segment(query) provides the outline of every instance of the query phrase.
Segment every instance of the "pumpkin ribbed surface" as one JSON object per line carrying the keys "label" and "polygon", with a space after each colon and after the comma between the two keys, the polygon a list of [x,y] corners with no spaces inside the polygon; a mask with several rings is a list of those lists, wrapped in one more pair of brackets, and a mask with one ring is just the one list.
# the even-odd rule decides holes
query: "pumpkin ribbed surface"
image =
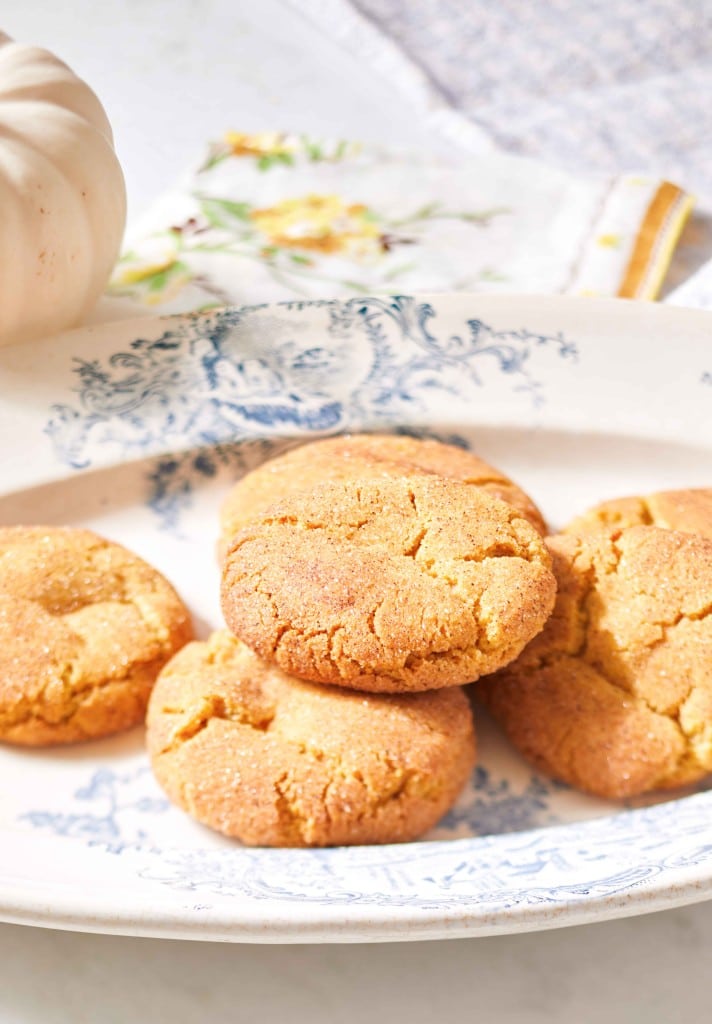
{"label": "pumpkin ribbed surface", "polygon": [[0,345],[52,334],[80,323],[98,299],[115,264],[123,234],[126,211],[125,188],[120,164],[114,151],[110,125],[97,96],[64,63],[45,50],[13,42],[0,33],[0,279]]}

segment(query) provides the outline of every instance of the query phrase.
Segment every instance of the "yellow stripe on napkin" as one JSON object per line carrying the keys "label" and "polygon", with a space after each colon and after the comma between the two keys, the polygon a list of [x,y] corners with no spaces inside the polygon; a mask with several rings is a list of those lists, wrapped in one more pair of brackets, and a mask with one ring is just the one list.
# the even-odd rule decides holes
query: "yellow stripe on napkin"
{"label": "yellow stripe on napkin", "polygon": [[668,182],[662,182],[658,188],[649,205],[637,235],[618,295],[623,298],[656,299],[680,235],[694,205],[694,198],[678,187]]}

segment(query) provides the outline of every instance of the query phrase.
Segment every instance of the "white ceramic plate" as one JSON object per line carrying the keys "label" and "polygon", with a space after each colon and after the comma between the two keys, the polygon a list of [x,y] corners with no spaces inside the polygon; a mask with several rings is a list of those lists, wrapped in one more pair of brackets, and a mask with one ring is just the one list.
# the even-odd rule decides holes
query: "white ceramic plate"
{"label": "white ceramic plate", "polygon": [[[216,508],[230,481],[287,442],[342,430],[405,429],[461,441],[506,470],[534,495],[553,525],[603,497],[670,487],[712,485],[712,315],[615,301],[457,295],[296,302],[101,326],[0,353],[0,522],[84,523],[132,547],[164,571],[188,600],[204,633],[219,621],[214,551]],[[0,749],[0,917],[10,921],[107,932],[244,941],[345,941],[432,938],[537,929],[637,913],[706,898],[712,890],[712,791],[622,809],[536,777],[481,717],[481,762],[457,806],[426,841],[398,846],[305,851],[244,849],[203,829],[169,806],[150,775],[139,730],[120,738],[51,752]]]}

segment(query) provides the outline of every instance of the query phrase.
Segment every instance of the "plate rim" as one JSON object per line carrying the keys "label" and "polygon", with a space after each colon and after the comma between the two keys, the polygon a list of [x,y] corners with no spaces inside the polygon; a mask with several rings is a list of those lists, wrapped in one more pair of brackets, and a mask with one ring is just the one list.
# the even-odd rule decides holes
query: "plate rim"
{"label": "plate rim", "polygon": [[[266,930],[264,916],[256,912],[253,920],[240,903],[237,918],[226,907],[194,910],[195,916],[186,919],[186,907],[177,903],[170,912],[163,908],[140,914],[95,897],[92,910],[86,909],[52,906],[25,890],[23,898],[11,898],[6,881],[0,878],[0,919],[50,927],[121,934],[259,942],[382,941],[455,937],[535,930],[635,914],[704,900],[712,896],[712,859],[682,873],[679,884],[657,879],[609,896],[571,899],[567,905],[519,905],[489,914],[468,908],[430,911],[409,907],[410,916],[391,907],[370,906],[353,913],[354,929],[316,918],[314,914],[293,915]],[[622,314],[643,329],[642,322],[651,317],[677,322],[712,323],[711,311],[638,304],[619,299],[521,295],[473,295],[445,293],[417,293],[412,297],[417,302],[471,301],[474,307],[502,307],[502,316],[524,306],[541,310],[556,306]],[[144,317],[75,329],[62,337],[67,341],[120,324],[130,334],[134,324],[164,324],[197,320],[195,314],[177,314],[168,316]],[[570,830],[575,822],[516,834],[523,837],[544,832],[549,838],[558,830]],[[262,308],[318,305],[307,301],[261,304]],[[603,823],[621,818],[620,813],[592,820]],[[697,798],[684,797],[657,806],[669,806]],[[447,844],[472,843],[478,839],[453,840]],[[712,791],[700,795],[712,802]],[[312,910],[321,905],[312,903],[306,907]]]}
{"label": "plate rim", "polygon": [[[228,900],[214,907],[188,898],[184,902],[144,900],[128,908],[116,903],[116,894],[95,893],[86,908],[76,902],[76,889],[63,884],[59,893],[55,887],[51,905],[41,888],[30,886],[24,891],[12,888],[0,877],[0,921],[73,931],[146,937],[275,944],[419,941],[524,933],[640,915],[706,901],[712,897],[712,859],[693,864],[676,883],[660,875],[619,892],[587,899],[587,890],[567,902],[531,902],[483,914],[475,902],[446,910],[382,905],[350,906],[351,918],[309,913],[313,909],[325,910],[326,904],[273,901],[273,907],[282,908],[282,916],[268,917],[258,911],[265,905],[256,901],[248,908],[240,902],[238,914]],[[617,814],[505,834],[510,838],[554,837],[587,826],[604,829],[611,822],[641,811],[625,809]],[[361,849],[413,851],[415,862],[422,848],[444,845],[456,849],[479,844],[492,837],[484,836],[440,841],[422,841],[378,847],[329,848],[346,853]],[[651,806],[657,808],[685,804],[694,799],[712,811],[712,790]],[[292,854],[296,851],[237,847],[235,852]],[[64,839],[65,846],[87,851],[81,840],[73,837]],[[41,839],[49,849],[58,838],[44,835]],[[37,841],[37,836],[27,833],[20,839]],[[105,853],[100,843],[92,852]],[[303,854],[326,851],[299,850]]]}

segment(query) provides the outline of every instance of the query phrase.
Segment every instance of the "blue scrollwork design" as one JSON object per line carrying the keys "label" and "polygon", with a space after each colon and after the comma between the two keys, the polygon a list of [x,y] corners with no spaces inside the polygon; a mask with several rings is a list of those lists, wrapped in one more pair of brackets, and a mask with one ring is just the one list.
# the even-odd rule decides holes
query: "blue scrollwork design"
{"label": "blue scrollwork design", "polygon": [[445,822],[445,830],[467,823],[474,838],[383,847],[358,847],[336,850],[257,850],[208,844],[175,849],[161,841],[160,817],[170,810],[145,763],[124,772],[103,768],[95,771],[74,793],[71,805],[63,810],[39,809],[22,814],[22,822],[58,837],[72,837],[116,856],[130,856],[139,876],[178,891],[337,906],[354,904],[444,911],[471,906],[492,911],[593,900],[629,891],[666,874],[712,862],[712,851],[707,824],[710,793],[553,829],[539,826],[553,823],[549,803],[556,785],[533,778],[516,794],[506,782],[494,781],[483,767],[476,771],[471,788]]}
{"label": "blue scrollwork design", "polygon": [[[407,296],[339,301],[293,302],[228,309],[207,316],[183,318],[154,339],[135,339],[127,351],[117,352],[104,359],[75,359],[77,402],[57,404],[51,408],[46,429],[62,462],[77,469],[90,468],[95,447],[115,444],[125,458],[171,450],[218,444],[282,431],[311,433],[350,428],[364,420],[397,423],[405,407],[417,406],[424,392],[435,389],[461,396],[474,385],[482,386],[479,368],[492,359],[500,373],[511,376],[514,390],[528,392],[541,402],[541,385],[530,367],[539,346],[552,347],[561,358],[575,359],[576,347],[558,334],[547,336],[523,330],[495,331],[478,319],[468,319],[465,334],[439,337],[435,330],[438,315],[432,305]],[[314,328],[314,311],[325,313],[321,328]],[[304,310],[310,313],[309,329],[304,339]]]}
{"label": "blue scrollwork design", "polygon": [[395,429],[427,413],[433,392],[458,400],[469,400],[491,370],[511,381],[511,390],[535,407],[543,402],[543,387],[532,367],[538,350],[547,347],[562,359],[576,360],[576,347],[561,334],[545,335],[521,329],[495,330],[479,319],[466,319],[462,334],[437,333],[437,308],[408,296],[299,301],[234,308],[180,319],[154,339],[138,338],[127,349],[102,359],[75,359],[76,402],[53,405],[46,428],[60,461],[76,469],[91,468],[94,452],[108,445],[124,460],[162,452],[147,474],[147,502],[166,529],[178,529],[180,511],[190,503],[192,488],[221,467],[244,468],[240,444],[262,441],[267,455],[272,438],[306,436],[371,426]]}

